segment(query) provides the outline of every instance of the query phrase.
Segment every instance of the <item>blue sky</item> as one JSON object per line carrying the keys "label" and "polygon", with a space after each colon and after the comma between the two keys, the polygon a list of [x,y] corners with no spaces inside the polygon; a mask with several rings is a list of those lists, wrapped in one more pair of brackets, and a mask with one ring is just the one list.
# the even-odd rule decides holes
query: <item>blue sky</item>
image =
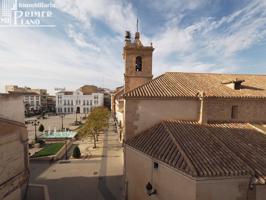
{"label": "blue sky", "polygon": [[125,30],[130,30],[133,34],[136,30],[136,19],[139,18],[140,24],[141,39],[143,43],[149,45],[151,41],[155,48],[153,62],[153,72],[154,77],[167,71],[208,72],[227,73],[249,73],[266,74],[266,0],[260,0],[177,0],[96,0],[53,0],[57,7],[53,12],[53,23],[57,24],[55,28],[0,28],[0,91],[3,92],[5,84],[14,84],[36,88],[46,88],[53,94],[55,87],[65,87],[69,89],[76,89],[84,84],[93,84],[109,88],[114,88],[123,84],[124,63],[122,57]]}

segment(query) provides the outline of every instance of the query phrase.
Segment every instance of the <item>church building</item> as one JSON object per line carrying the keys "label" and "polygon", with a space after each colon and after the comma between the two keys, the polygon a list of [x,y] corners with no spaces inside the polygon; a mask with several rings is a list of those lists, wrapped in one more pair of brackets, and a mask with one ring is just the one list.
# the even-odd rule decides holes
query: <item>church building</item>
{"label": "church building", "polygon": [[201,73],[167,72],[153,79],[152,70],[152,54],[154,49],[152,45],[144,46],[140,39],[140,33],[136,32],[134,41],[131,37],[130,32],[126,32],[123,56],[125,63],[125,83],[122,91],[121,87],[114,96],[113,113],[118,105],[123,116],[121,120],[124,135],[125,149],[125,195],[128,200],[145,199],[176,200],[174,199],[195,200],[265,200],[266,187],[266,75],[223,74]]}

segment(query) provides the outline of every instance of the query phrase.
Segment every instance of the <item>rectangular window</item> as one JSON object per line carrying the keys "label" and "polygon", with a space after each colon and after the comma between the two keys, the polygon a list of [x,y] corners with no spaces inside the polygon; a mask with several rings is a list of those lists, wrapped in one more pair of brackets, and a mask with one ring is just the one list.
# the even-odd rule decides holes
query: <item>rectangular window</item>
{"label": "rectangular window", "polygon": [[159,164],[156,162],[154,162],[153,165],[154,169],[158,169],[159,168]]}
{"label": "rectangular window", "polygon": [[232,106],[231,113],[231,119],[237,119],[238,117],[238,106]]}

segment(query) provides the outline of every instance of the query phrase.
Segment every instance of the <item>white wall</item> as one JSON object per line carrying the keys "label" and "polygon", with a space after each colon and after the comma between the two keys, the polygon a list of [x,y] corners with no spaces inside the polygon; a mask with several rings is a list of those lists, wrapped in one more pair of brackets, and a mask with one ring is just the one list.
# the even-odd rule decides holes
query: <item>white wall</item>
{"label": "white wall", "polygon": [[[128,182],[127,186],[128,196],[128,200],[148,200],[152,199],[157,200],[196,200],[196,185],[195,181],[187,177],[182,174],[172,170],[164,164],[159,163],[158,169],[153,169],[153,160],[149,157],[144,154],[137,151],[127,146],[125,148],[125,178]],[[147,195],[146,189],[146,185],[149,181],[157,191],[157,194],[152,196]]]}
{"label": "white wall", "polygon": [[[93,107],[103,106],[104,102],[104,94],[100,93],[93,93],[90,95],[82,95],[84,94],[80,91],[76,91],[71,95],[64,95],[64,92],[60,92],[56,94],[56,109],[57,113],[61,113],[57,110],[61,109],[62,111],[62,113],[75,113],[78,106],[80,109],[80,113],[89,113]],[[60,96],[62,97],[62,101],[61,102],[58,100],[58,96]],[[64,105],[64,103],[66,100],[66,105]],[[84,106],[84,102],[85,100],[85,104]],[[68,103],[69,101],[69,105]],[[66,112],[65,110],[66,108]]]}

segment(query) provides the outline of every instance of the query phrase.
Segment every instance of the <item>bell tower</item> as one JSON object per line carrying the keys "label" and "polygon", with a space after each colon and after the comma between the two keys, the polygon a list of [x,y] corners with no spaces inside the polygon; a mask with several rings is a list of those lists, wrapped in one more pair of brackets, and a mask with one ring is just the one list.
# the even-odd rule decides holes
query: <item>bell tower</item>
{"label": "bell tower", "polygon": [[150,46],[143,46],[140,40],[140,34],[137,29],[137,31],[135,34],[135,38],[132,42],[130,31],[126,31],[125,40],[125,44],[123,50],[123,58],[125,62],[125,72],[124,76],[125,82],[125,88],[124,92],[127,92],[137,87],[146,83],[151,80],[152,80],[153,75],[152,74],[152,54],[154,49],[151,44]]}

